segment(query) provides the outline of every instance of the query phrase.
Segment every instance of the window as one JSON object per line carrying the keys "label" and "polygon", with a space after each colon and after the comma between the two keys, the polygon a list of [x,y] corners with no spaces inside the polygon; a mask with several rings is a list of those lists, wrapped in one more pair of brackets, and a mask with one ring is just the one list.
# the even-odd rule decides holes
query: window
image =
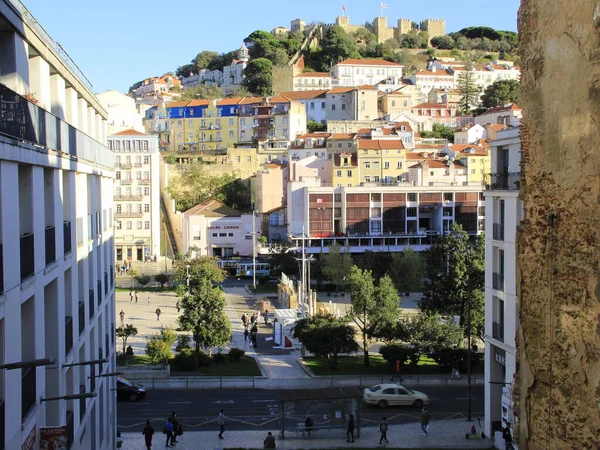
{"label": "window", "polygon": [[229,138],[232,139],[234,138],[234,133],[233,131],[229,131]]}
{"label": "window", "polygon": [[365,182],[370,182],[371,180],[370,176],[365,176],[364,179]]}
{"label": "window", "polygon": [[349,178],[353,176],[352,170],[347,170],[347,177],[349,177]]}
{"label": "window", "polygon": [[399,161],[397,163],[397,169],[402,169],[402,163],[403,162]]}
{"label": "window", "polygon": [[345,110],[346,109],[346,105],[344,104],[342,104],[341,107],[342,110]]}
{"label": "window", "polygon": [[219,237],[227,237],[227,233],[219,233]]}
{"label": "window", "polygon": [[131,230],[132,228],[132,223],[131,221],[127,221],[126,224],[126,228],[127,230]]}
{"label": "window", "polygon": [[137,213],[142,213],[142,204],[138,204],[137,203],[136,208]]}
{"label": "window", "polygon": [[122,179],[121,178],[121,172],[119,171],[118,170],[115,174],[115,178],[118,180]]}
{"label": "window", "polygon": [[409,217],[417,217],[417,208],[415,207],[408,207],[410,208],[406,208],[406,216]]}
{"label": "window", "polygon": [[326,102],[321,102],[321,108],[324,109],[326,108]]}
{"label": "window", "polygon": [[143,151],[146,152],[148,151],[148,141],[144,140],[142,143]]}
{"label": "window", "polygon": [[229,124],[230,128],[232,126],[234,126],[234,119],[230,118],[229,120]]}
{"label": "window", "polygon": [[150,223],[149,221],[145,221],[144,224],[144,229],[150,229]]}
{"label": "window", "polygon": [[365,161],[365,169],[369,169],[371,168],[371,164],[370,161]]}
{"label": "window", "polygon": [[234,233],[230,232],[229,234],[228,232],[228,237],[233,237],[234,235]]}
{"label": "window", "polygon": [[120,221],[116,221],[116,228],[117,230],[121,230],[122,228],[122,222]]}
{"label": "window", "polygon": [[407,196],[407,201],[416,202],[417,200],[417,194],[415,193],[408,193]]}
{"label": "window", "polygon": [[471,169],[471,174],[475,174],[476,170],[475,172],[475,169]]}
{"label": "window", "polygon": [[252,157],[251,156],[247,156],[247,162],[252,162]]}
{"label": "window", "polygon": [[339,170],[337,171],[336,172],[336,176],[338,177],[342,177],[342,172],[343,171]]}
{"label": "window", "polygon": [[314,102],[310,102],[310,109],[314,110],[314,106],[315,106]]}
{"label": "window", "polygon": [[218,237],[218,233],[212,233],[212,237]]}
{"label": "window", "polygon": [[341,194],[334,194],[334,201],[337,202],[341,202]]}
{"label": "window", "polygon": [[445,192],[443,195],[443,200],[446,201],[453,201],[453,193],[451,192]]}
{"label": "window", "polygon": [[145,196],[149,195],[150,191],[149,193],[150,189],[147,187],[145,187],[143,191]]}
{"label": "window", "polygon": [[130,151],[131,149],[131,141],[127,140],[125,140],[124,143],[124,148],[126,151]]}
{"label": "window", "polygon": [[148,204],[144,204],[144,212],[150,212],[150,205]]}
{"label": "window", "polygon": [[149,164],[150,160],[149,156],[144,156],[143,161],[144,164]]}
{"label": "window", "polygon": [[393,107],[397,106],[396,105],[396,101],[394,100],[392,100],[391,105]]}
{"label": "window", "polygon": [[384,169],[389,169],[390,167],[389,161],[385,161],[384,164]]}
{"label": "window", "polygon": [[121,204],[117,204],[116,207],[116,212],[117,214],[121,214],[122,210],[122,206]]}
{"label": "window", "polygon": [[336,109],[336,105],[334,104],[332,104],[332,111],[335,111]]}
{"label": "window", "polygon": [[342,143],[339,143],[337,144],[338,148],[342,148]]}
{"label": "window", "polygon": [[119,152],[120,150],[120,141],[114,141],[113,147],[115,152]]}
{"label": "window", "polygon": [[432,176],[434,176],[434,171],[430,171],[429,175]]}

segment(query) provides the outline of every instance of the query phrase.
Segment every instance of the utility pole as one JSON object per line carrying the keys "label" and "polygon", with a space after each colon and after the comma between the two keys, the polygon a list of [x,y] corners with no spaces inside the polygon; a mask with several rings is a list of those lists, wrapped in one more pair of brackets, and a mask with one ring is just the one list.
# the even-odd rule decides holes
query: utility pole
{"label": "utility pole", "polygon": [[256,244],[255,215],[255,211],[253,208],[252,215],[252,246],[253,268],[253,287],[255,291],[256,289]]}
{"label": "utility pole", "polygon": [[471,386],[471,351],[472,347],[471,336],[471,292],[470,277],[470,273],[467,273],[467,338],[467,342],[468,346],[467,351],[467,364],[468,386],[468,391],[467,395],[468,403],[468,408],[467,421],[472,421],[472,409]]}

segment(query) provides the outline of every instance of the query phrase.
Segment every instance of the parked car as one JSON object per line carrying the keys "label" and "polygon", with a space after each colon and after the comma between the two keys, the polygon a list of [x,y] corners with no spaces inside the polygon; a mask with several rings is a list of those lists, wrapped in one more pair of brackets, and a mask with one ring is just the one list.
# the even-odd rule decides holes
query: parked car
{"label": "parked car", "polygon": [[363,398],[364,401],[369,404],[376,405],[382,408],[394,405],[412,405],[418,407],[429,404],[429,398],[426,394],[419,391],[414,391],[398,384],[381,384],[364,389]]}
{"label": "parked car", "polygon": [[144,386],[134,383],[122,378],[117,378],[117,399],[120,400],[133,401],[137,401],[145,397],[146,393],[146,390]]}

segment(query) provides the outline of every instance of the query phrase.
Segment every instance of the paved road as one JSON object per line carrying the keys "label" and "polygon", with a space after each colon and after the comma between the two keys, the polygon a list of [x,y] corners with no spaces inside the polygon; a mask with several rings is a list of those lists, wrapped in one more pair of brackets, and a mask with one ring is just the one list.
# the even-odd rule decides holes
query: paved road
{"label": "paved road", "polygon": [[[149,391],[147,398],[139,402],[120,402],[118,406],[118,426],[121,431],[137,430],[146,420],[151,420],[155,426],[161,426],[167,416],[174,410],[189,430],[200,431],[214,430],[216,416],[221,407],[225,410],[228,420],[228,428],[238,430],[272,429],[278,425],[279,407],[276,391],[256,389],[186,390],[157,390]],[[467,405],[467,388],[463,386],[429,386],[420,388],[432,398],[430,408],[433,420],[453,419],[466,417]],[[383,410],[374,406],[363,404],[361,415],[363,423],[370,425],[377,424],[383,414],[387,415],[390,423],[395,424],[415,422],[420,419],[420,411],[413,407],[393,407]],[[472,409],[474,418],[483,416],[483,386],[472,386]],[[315,421],[326,423],[321,415],[315,414]],[[293,419],[302,422],[304,414]]]}

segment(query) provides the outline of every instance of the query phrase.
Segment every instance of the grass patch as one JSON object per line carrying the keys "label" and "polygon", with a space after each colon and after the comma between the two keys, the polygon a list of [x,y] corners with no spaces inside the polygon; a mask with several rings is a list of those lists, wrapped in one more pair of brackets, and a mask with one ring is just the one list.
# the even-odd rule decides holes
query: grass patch
{"label": "grass patch", "polygon": [[277,293],[277,285],[269,284],[258,284],[255,289],[252,285],[250,289],[254,294],[271,293]]}
{"label": "grass patch", "polygon": [[117,357],[117,366],[126,366],[147,365],[152,365],[152,363],[147,355],[128,355],[119,354]]}
{"label": "grass patch", "polygon": [[[324,358],[310,357],[305,357],[304,361],[308,367],[312,370],[315,375],[391,375],[393,371],[389,363],[378,354],[370,355],[370,366],[365,366],[363,354],[355,356],[346,356],[338,357],[338,365],[336,370],[332,370],[330,361]],[[406,375],[432,375],[447,374],[447,371],[441,371],[433,359],[426,356],[422,356],[417,366],[408,365],[404,365],[401,370],[401,374]],[[483,361],[474,368],[472,373],[477,374],[483,374]]]}
{"label": "grass patch", "polygon": [[[197,370],[191,371],[181,371],[177,370],[172,366],[171,373],[180,376],[198,376],[202,374],[206,376],[261,376],[260,370],[254,358],[248,356],[244,356],[236,361],[231,361],[226,357],[225,361],[216,363],[214,362],[207,366],[200,366]],[[173,363],[171,359],[169,363]]]}
{"label": "grass patch", "polygon": [[[135,287],[134,290],[138,292],[173,292],[176,290],[175,287]],[[131,287],[126,288],[122,287],[116,287],[115,290],[117,292],[125,292],[129,293],[131,291]]]}

